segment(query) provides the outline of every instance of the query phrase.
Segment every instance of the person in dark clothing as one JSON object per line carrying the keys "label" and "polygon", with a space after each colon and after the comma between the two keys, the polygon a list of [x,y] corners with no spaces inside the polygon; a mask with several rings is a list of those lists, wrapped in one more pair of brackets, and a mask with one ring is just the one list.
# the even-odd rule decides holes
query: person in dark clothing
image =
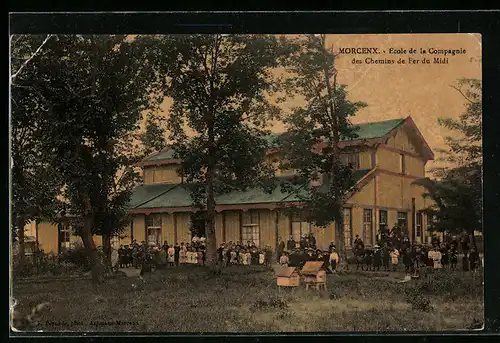
{"label": "person in dark clothing", "polygon": [[177,266],[179,265],[180,247],[178,243],[175,243],[174,250],[174,257],[175,265]]}
{"label": "person in dark clothing", "polygon": [[259,263],[259,254],[258,250],[254,247],[251,251],[251,265],[258,265]]}
{"label": "person in dark clothing", "polygon": [[389,271],[390,252],[388,247],[387,244],[384,244],[384,246],[382,250],[382,262],[384,269],[385,272]]}
{"label": "person in dark clothing", "polygon": [[328,252],[331,253],[336,247],[333,241],[332,241],[329,246],[329,248]]}
{"label": "person in dark clothing", "polygon": [[403,263],[405,267],[405,273],[407,273],[407,274],[411,272],[412,260],[411,255],[411,251],[408,249],[405,250],[404,249],[402,253],[403,257]]}
{"label": "person in dark clothing", "polygon": [[474,272],[476,272],[478,269],[480,265],[480,262],[479,255],[475,248],[472,248],[469,255],[470,270]]}
{"label": "person in dark clothing", "polygon": [[452,244],[450,249],[449,251],[450,269],[454,271],[455,270],[457,270],[458,257],[458,253],[456,247],[456,245]]}
{"label": "person in dark clothing", "polygon": [[380,267],[382,263],[382,253],[381,249],[377,246],[376,245],[373,257],[373,269],[377,271],[380,271]]}
{"label": "person in dark clothing", "polygon": [[290,252],[289,260],[288,265],[290,267],[295,267],[297,268],[300,264],[300,258],[298,252],[297,254],[297,250],[294,250]]}
{"label": "person in dark clothing", "polygon": [[354,245],[355,247],[359,247],[357,246],[360,244],[361,240],[359,237],[359,235],[357,235],[355,236]]}
{"label": "person in dark clothing", "polygon": [[279,262],[280,257],[282,256],[285,249],[285,243],[280,236],[279,240],[277,256],[277,261]]}
{"label": "person in dark clothing", "polygon": [[444,268],[448,268],[449,262],[449,257],[448,250],[444,244],[439,250],[440,250],[441,254],[441,263],[443,267]]}
{"label": "person in dark clothing", "polygon": [[296,243],[291,235],[288,241],[287,240],[287,245],[286,245],[288,252],[292,252],[295,248],[296,247]]}
{"label": "person in dark clothing", "polygon": [[224,248],[224,244],[221,244],[219,248],[217,250],[217,259],[218,263],[222,265],[223,261],[223,254]]}
{"label": "person in dark clothing", "polygon": [[363,265],[362,270],[370,271],[372,270],[373,258],[373,250],[371,249],[366,249],[363,257],[364,267]]}
{"label": "person in dark clothing", "polygon": [[306,247],[306,238],[307,237],[303,236],[300,238],[299,247],[300,245],[300,249],[305,249]]}
{"label": "person in dark clothing", "polygon": [[312,233],[310,233],[309,240],[309,242],[310,248],[315,249],[316,249],[316,239]]}
{"label": "person in dark clothing", "polygon": [[360,244],[357,250],[356,248],[355,254],[356,260],[356,270],[359,270],[360,266],[363,271],[364,254],[365,254],[364,248],[360,247],[362,246]]}

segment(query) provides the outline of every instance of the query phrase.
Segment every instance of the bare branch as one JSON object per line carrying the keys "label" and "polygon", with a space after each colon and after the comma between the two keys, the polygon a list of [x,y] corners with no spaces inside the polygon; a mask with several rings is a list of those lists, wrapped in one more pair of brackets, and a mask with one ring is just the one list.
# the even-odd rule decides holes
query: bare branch
{"label": "bare branch", "polygon": [[468,101],[473,104],[475,103],[477,102],[475,102],[470,99],[463,93],[461,89],[455,86],[451,85],[449,86],[453,88],[456,90]]}
{"label": "bare branch", "polygon": [[42,48],[53,35],[49,34],[48,34],[44,40],[34,53],[21,65],[17,72],[12,75],[11,74],[10,82],[12,83],[17,76],[32,59],[40,52]]}

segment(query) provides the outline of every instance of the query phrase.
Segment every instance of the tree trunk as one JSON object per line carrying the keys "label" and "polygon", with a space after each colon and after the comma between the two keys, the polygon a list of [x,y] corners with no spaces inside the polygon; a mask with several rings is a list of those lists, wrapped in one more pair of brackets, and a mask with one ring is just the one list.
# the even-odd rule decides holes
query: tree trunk
{"label": "tree trunk", "polygon": [[111,255],[112,251],[111,246],[111,235],[107,234],[103,234],[102,237],[103,251],[105,255],[105,260],[109,267],[110,265],[111,267]]}
{"label": "tree trunk", "polygon": [[335,237],[337,242],[336,243],[337,252],[339,256],[339,266],[341,270],[345,267],[347,266],[347,256],[345,244],[345,237],[343,221],[343,216],[341,216],[339,220],[335,221]]}
{"label": "tree trunk", "polygon": [[83,244],[87,251],[91,260],[92,266],[92,270],[91,274],[93,283],[100,283],[103,278],[103,267],[99,255],[92,237],[92,233],[93,219],[90,215],[84,218],[84,224],[82,229],[80,233],[82,240]]}
{"label": "tree trunk", "polygon": [[214,130],[213,124],[208,127],[208,135],[210,147],[209,148],[208,165],[206,177],[207,185],[207,198],[206,227],[206,263],[210,268],[215,270],[217,265],[217,254],[216,256],[217,245],[215,231],[215,218],[216,214],[215,205],[216,207],[215,198],[214,180],[215,172],[215,167],[216,163],[214,153],[215,155],[214,142]]}

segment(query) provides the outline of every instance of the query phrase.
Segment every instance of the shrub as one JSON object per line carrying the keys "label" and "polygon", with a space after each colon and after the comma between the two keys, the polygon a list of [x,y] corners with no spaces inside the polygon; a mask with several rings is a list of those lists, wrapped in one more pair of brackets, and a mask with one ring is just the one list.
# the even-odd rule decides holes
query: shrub
{"label": "shrub", "polygon": [[60,263],[66,263],[74,265],[86,271],[91,271],[92,263],[89,255],[88,254],[86,249],[83,246],[79,245],[71,249],[69,249],[60,254],[58,259]]}

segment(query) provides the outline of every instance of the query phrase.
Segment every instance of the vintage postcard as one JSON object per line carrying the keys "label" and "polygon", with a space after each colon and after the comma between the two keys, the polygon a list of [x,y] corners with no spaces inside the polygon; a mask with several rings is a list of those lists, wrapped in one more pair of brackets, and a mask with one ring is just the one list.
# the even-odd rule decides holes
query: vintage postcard
{"label": "vintage postcard", "polygon": [[483,328],[482,143],[481,34],[321,34],[272,35],[228,34],[124,35],[12,35],[10,40],[11,326],[12,332],[89,332],[175,333],[391,332],[444,332],[477,330]]}

